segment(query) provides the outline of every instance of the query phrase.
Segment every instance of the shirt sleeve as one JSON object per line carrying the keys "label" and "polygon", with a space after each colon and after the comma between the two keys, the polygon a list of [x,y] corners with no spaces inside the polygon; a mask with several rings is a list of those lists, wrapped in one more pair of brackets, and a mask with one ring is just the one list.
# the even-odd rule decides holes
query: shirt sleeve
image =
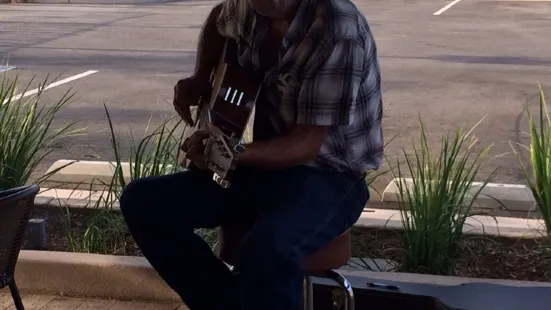
{"label": "shirt sleeve", "polygon": [[222,4],[222,8],[220,13],[217,18],[217,28],[220,34],[224,37],[229,38],[234,40],[238,40],[245,35],[245,30],[247,19],[249,18],[248,13],[248,7],[247,0],[225,0]]}
{"label": "shirt sleeve", "polygon": [[315,70],[307,74],[300,87],[297,102],[297,123],[310,125],[331,126],[350,125],[354,120],[354,115],[359,88],[362,81],[364,62],[364,49],[354,40],[340,40],[334,46],[327,59]]}

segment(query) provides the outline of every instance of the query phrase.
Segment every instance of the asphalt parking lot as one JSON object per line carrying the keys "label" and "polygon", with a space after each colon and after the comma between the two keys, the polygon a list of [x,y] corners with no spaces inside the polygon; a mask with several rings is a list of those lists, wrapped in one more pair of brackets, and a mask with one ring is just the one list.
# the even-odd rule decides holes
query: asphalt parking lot
{"label": "asphalt parking lot", "polygon": [[[452,2],[437,0],[359,0],[354,1],[367,16],[377,41],[383,78],[385,108],[384,113],[385,137],[399,136],[387,147],[387,156],[397,155],[403,147],[410,149],[411,139],[418,136],[418,112],[422,116],[432,141],[437,142],[442,134],[459,126],[471,126],[486,115],[475,134],[484,146],[493,142],[492,157],[480,177],[499,167],[494,182],[515,183],[521,179],[509,142],[528,142],[523,134],[528,124],[522,113],[525,103],[537,108],[536,96],[539,82],[551,95],[551,46],[548,32],[551,19],[551,1],[517,1],[457,0]],[[49,74],[68,81],[45,91],[45,98],[56,99],[69,89],[77,94],[72,103],[60,116],[60,121],[79,120],[89,133],[72,141],[67,149],[54,153],[40,169],[42,173],[55,159],[111,160],[112,156],[103,104],[107,105],[124,142],[128,142],[130,129],[138,136],[143,132],[150,118],[173,113],[171,105],[173,85],[178,79],[191,73],[194,64],[197,39],[201,25],[210,9],[218,1],[182,1],[169,3],[145,5],[21,4],[0,4],[0,57],[16,68],[7,72],[11,75],[19,74],[24,83],[34,76],[38,82]],[[382,189],[389,176],[377,186]]]}

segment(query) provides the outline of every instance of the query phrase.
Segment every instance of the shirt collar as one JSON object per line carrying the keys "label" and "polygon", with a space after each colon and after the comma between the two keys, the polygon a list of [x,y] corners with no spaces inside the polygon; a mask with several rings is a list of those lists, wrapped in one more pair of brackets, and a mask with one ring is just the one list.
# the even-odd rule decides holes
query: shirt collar
{"label": "shirt collar", "polygon": [[295,15],[284,38],[282,46],[285,49],[289,48],[296,40],[301,38],[307,31],[312,21],[312,19],[315,14],[315,7],[317,0],[301,0],[299,6]]}

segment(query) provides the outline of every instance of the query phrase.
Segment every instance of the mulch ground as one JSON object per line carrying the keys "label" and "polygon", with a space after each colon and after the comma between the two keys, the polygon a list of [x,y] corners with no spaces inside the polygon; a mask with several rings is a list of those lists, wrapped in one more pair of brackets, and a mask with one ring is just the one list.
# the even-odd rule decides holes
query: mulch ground
{"label": "mulch ground", "polygon": [[[547,246],[549,242],[545,240],[488,237],[484,236],[465,236],[460,245],[459,250],[458,264],[454,271],[454,276],[467,277],[503,279],[547,282],[551,282],[551,249]],[[390,259],[399,262],[401,261],[403,245],[399,233],[393,231],[378,229],[360,229],[355,231],[353,236],[354,248],[353,256],[364,257],[374,257]]]}
{"label": "mulch ground", "polygon": [[[455,276],[551,282],[551,248],[543,244],[550,244],[547,240],[501,238],[479,236],[466,236],[460,246],[457,268],[454,270]],[[35,208],[31,217],[45,219],[47,236],[44,250],[57,251],[75,251],[86,252],[90,250],[90,246],[82,236],[86,233],[97,233],[96,238],[102,238],[104,245],[92,251],[103,254],[126,255],[142,255],[126,230],[120,214],[115,212],[96,229],[88,229],[93,218],[98,215],[93,211],[87,210],[71,210],[70,217],[63,209],[49,208]],[[394,231],[379,229],[355,229],[353,236],[353,256],[388,259],[400,262],[403,251],[403,247],[399,233]],[[30,248],[27,244],[23,248]]]}

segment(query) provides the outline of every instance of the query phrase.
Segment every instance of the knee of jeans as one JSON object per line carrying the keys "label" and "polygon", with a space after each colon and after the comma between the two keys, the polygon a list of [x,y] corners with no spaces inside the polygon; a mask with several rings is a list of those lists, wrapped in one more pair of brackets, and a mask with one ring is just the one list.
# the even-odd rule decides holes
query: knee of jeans
{"label": "knee of jeans", "polygon": [[139,211],[143,206],[147,204],[146,195],[143,194],[147,192],[146,188],[147,188],[146,180],[142,179],[138,179],[132,181],[124,187],[120,196],[119,200],[119,204],[121,211],[125,216],[131,213],[135,213]]}

